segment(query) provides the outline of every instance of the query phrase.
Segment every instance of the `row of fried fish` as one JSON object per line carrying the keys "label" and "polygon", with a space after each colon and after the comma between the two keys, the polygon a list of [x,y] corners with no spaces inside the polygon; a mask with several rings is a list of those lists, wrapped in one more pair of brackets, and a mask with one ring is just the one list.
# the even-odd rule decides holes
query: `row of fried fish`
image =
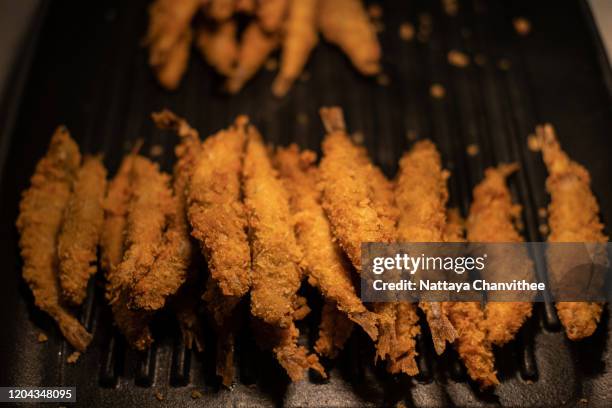
{"label": "row of fried fish", "polygon": [[[381,53],[374,26],[370,20],[361,0],[155,0],[149,10],[149,24],[146,42],[149,48],[149,63],[153,68],[161,85],[170,90],[177,88],[187,66],[193,42],[208,63],[220,74],[227,77],[226,88],[230,93],[237,93],[259,70],[275,50],[282,48],[279,71],[272,87],[273,94],[280,97],[285,95],[302,72],[312,51],[317,44],[319,30],[326,40],[340,47],[359,71],[365,75],[373,75],[379,73]],[[239,30],[238,16],[246,16],[248,22],[243,30]]]}
{"label": "row of fried fish", "polygon": [[[383,361],[390,373],[418,374],[416,337],[420,332],[418,308],[423,310],[437,354],[443,353],[447,342],[454,345],[470,376],[484,388],[498,383],[492,349],[510,341],[533,311],[530,302],[488,302],[484,308],[477,302],[385,302],[366,308],[353,285],[353,272],[361,273],[361,242],[521,242],[523,238],[515,226],[521,208],[514,204],[505,181],[518,167],[508,163],[486,171],[484,180],[475,188],[473,202],[466,222],[454,211],[448,210],[447,171],[443,169],[437,147],[428,140],[419,141],[401,158],[398,177],[392,182],[370,161],[364,148],[353,143],[348,135],[340,108],[322,108],[321,115],[327,134],[322,144],[323,156],[318,166],[314,152],[300,150],[296,145],[271,151],[245,116],[237,118],[234,124],[203,141],[189,123],[166,110],[152,116],[159,128],[173,130],[180,138],[172,177],[135,152],[125,157],[115,177],[106,186],[106,172],[99,156],[81,157],[77,146],[63,126],[54,133],[48,153],[38,164],[29,189],[23,194],[17,223],[24,266],[23,274],[34,294],[36,305],[55,319],[67,340],[78,350],[84,350],[92,338],[65,306],[82,304],[89,279],[96,271],[96,248],[101,247],[101,266],[106,272],[106,292],[117,326],[132,347],[144,351],[153,340],[148,326],[155,312],[169,303],[175,311],[188,346],[202,347],[199,305],[201,299],[217,333],[217,372],[227,386],[234,380],[233,348],[238,319],[235,306],[250,292],[251,323],[259,345],[273,353],[293,381],[301,379],[310,367],[326,376],[317,356],[299,344],[296,323],[310,312],[306,300],[297,294],[304,277],[325,299],[316,353],[333,358],[357,324],[376,344],[376,358]],[[587,171],[562,152],[550,125],[537,129],[549,175],[546,186],[550,194],[550,242],[606,242]],[[569,339],[576,340],[592,335],[600,318],[603,306],[593,303],[563,302],[556,305]],[[205,282],[200,284],[195,254],[202,252],[210,270]],[[519,251],[511,258],[520,260],[525,278],[534,272],[527,253]],[[495,269],[500,281],[512,265],[499,264]]]}

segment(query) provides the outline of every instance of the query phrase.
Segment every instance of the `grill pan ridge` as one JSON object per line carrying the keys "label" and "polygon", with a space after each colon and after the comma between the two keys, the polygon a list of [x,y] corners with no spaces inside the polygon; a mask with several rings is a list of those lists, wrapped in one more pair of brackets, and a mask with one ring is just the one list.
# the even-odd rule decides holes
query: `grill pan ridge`
{"label": "grill pan ridge", "polygon": [[[221,388],[214,374],[214,339],[211,335],[201,356],[183,347],[178,328],[170,313],[162,313],[154,323],[155,345],[144,355],[130,350],[113,328],[109,310],[103,301],[102,276],[90,285],[87,301],[79,312],[81,322],[94,333],[93,343],[74,366],[65,362],[70,350],[51,320],[33,306],[33,299],[20,274],[21,267],[14,224],[20,191],[26,188],[37,159],[42,156],[53,128],[61,122],[69,127],[84,152],[102,152],[111,174],[136,138],[144,138],[144,154],[154,145],[162,145],[165,153],[157,159],[165,170],[171,169],[175,136],[154,129],[149,113],[167,107],[188,119],[205,136],[227,125],[237,114],[248,114],[269,143],[285,145],[291,142],[318,151],[324,131],[316,113],[320,106],[342,105],[350,130],[363,132],[370,156],[390,177],[396,173],[398,156],[412,144],[408,134],[435,141],[452,176],[449,182],[451,204],[466,214],[473,186],[482,178],[485,167],[501,162],[518,161],[522,170],[510,180],[513,198],[523,206],[524,233],[528,241],[540,241],[538,209],[548,205],[544,184],[546,173],[538,153],[528,150],[526,139],[537,123],[550,120],[557,128],[563,147],[590,171],[604,223],[612,223],[612,195],[609,188],[612,116],[609,66],[600,65],[603,51],[593,33],[593,21],[585,1],[461,0],[457,17],[446,16],[437,0],[383,1],[385,31],[380,33],[385,71],[391,82],[385,87],[356,73],[342,54],[327,44],[319,44],[306,68],[310,81],[297,83],[287,98],[275,100],[269,90],[274,73],[263,71],[237,96],[228,97],[219,90],[220,78],[195,55],[178,93],[167,93],[158,87],[146,63],[146,51],[140,44],[146,25],[146,0],[85,2],[71,1],[47,2],[23,96],[11,102],[18,112],[6,155],[1,187],[3,281],[0,290],[0,320],[5,324],[0,342],[0,386],[77,386],[77,406],[97,407],[136,406],[394,406],[400,402],[407,406],[611,406],[612,356],[609,345],[612,329],[608,304],[595,335],[579,343],[570,343],[562,332],[553,304],[539,304],[514,341],[494,353],[501,383],[493,392],[481,392],[469,380],[453,349],[436,357],[427,330],[418,339],[420,375],[415,378],[392,376],[373,364],[373,349],[365,335],[356,332],[336,362],[324,362],[332,377],[328,382],[312,377],[307,381],[291,385],[270,354],[258,352],[247,327],[239,334],[237,348],[238,382],[231,391]],[[397,34],[401,22],[416,24],[423,15],[431,16],[434,30],[427,41],[402,41]],[[445,57],[451,48],[486,57],[486,62],[461,69],[450,66]],[[321,305],[314,290],[303,288],[314,301],[312,314],[302,323],[303,342],[312,344]],[[511,26],[513,17],[526,16],[534,27],[529,37],[518,37]],[[428,96],[431,83],[444,84],[447,96],[439,101]],[[38,344],[35,337],[42,331],[50,336],[46,343]],[[478,145],[478,155],[467,155],[466,146]],[[202,391],[201,398],[192,399],[193,388]],[[156,391],[165,397],[160,403],[155,397]]]}

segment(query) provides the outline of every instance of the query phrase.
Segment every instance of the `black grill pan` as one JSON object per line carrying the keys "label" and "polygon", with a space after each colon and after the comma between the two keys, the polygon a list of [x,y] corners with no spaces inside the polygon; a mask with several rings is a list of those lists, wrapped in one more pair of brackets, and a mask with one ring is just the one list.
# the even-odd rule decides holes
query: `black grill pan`
{"label": "black grill pan", "polygon": [[[273,73],[264,70],[237,96],[229,97],[220,92],[221,79],[194,54],[187,75],[176,94],[160,90],[146,64],[146,50],[139,45],[146,27],[146,1],[99,0],[95,1],[44,1],[20,66],[15,69],[14,92],[3,102],[2,127],[1,241],[2,281],[0,288],[0,386],[77,386],[77,406],[92,407],[147,406],[452,406],[612,406],[612,367],[610,306],[594,336],[577,344],[565,339],[552,305],[540,304],[515,341],[495,352],[501,383],[493,392],[482,392],[468,379],[453,350],[436,358],[426,331],[418,342],[421,373],[417,378],[391,376],[372,364],[372,347],[360,332],[353,336],[337,361],[326,364],[332,375],[329,382],[314,378],[291,385],[270,355],[257,351],[247,327],[241,333],[237,347],[239,380],[232,391],[221,389],[214,375],[214,337],[203,355],[195,355],[182,347],[178,329],[171,315],[161,314],[155,324],[156,345],[143,356],[128,349],[112,327],[109,310],[102,300],[101,278],[91,286],[88,299],[80,313],[81,321],[96,334],[92,345],[74,366],[65,363],[70,350],[51,320],[34,307],[32,296],[21,278],[15,223],[18,200],[56,125],[66,123],[85,152],[102,152],[111,171],[115,171],[121,157],[138,137],[145,140],[143,152],[162,144],[165,153],[157,159],[165,169],[170,169],[175,136],[155,130],[149,118],[150,112],[167,107],[186,117],[204,136],[227,125],[238,114],[249,114],[268,142],[283,144],[293,142],[318,151],[323,132],[316,110],[325,105],[342,105],[351,131],[362,131],[369,153],[390,177],[395,173],[399,157],[415,138],[432,138],[440,148],[450,177],[451,204],[467,212],[472,188],[482,177],[484,168],[502,161],[519,161],[522,171],[510,181],[515,199],[523,205],[526,239],[541,241],[539,209],[547,205],[544,183],[546,173],[539,156],[527,148],[526,138],[538,122],[550,121],[556,126],[564,148],[590,171],[604,222],[612,223],[612,194],[609,189],[612,117],[610,69],[587,4],[585,0],[482,0],[460,1],[457,17],[446,16],[437,0],[381,1],[385,14],[381,37],[389,86],[357,75],[343,55],[327,44],[319,45],[308,64],[309,81],[298,82],[288,97],[276,101],[269,91]],[[402,21],[415,24],[431,17],[434,31],[428,40],[401,41],[397,32]],[[452,48],[484,57],[483,64],[460,69],[448,65],[446,55]],[[304,342],[313,341],[320,299],[308,288],[315,312],[303,323]],[[513,17],[528,17],[534,28],[528,37],[518,37],[512,28]],[[443,84],[448,94],[441,100],[431,99],[428,89],[433,82]],[[480,149],[475,157],[465,152],[472,143]],[[36,337],[43,330],[50,340],[40,345]],[[201,390],[202,398],[192,399],[191,390]]]}

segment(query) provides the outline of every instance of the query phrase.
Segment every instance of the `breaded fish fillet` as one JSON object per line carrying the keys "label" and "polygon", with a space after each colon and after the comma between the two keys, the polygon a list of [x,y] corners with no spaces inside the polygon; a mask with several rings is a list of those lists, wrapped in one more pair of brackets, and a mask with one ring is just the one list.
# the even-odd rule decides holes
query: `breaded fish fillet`
{"label": "breaded fish fillet", "polygon": [[[399,242],[415,242],[422,243],[443,241],[446,222],[446,203],[448,199],[448,192],[446,184],[449,174],[442,166],[440,155],[435,145],[429,139],[415,143],[411,150],[405,153],[400,161],[395,193],[395,198],[400,215],[398,221],[397,233]],[[425,312],[437,354],[443,354],[447,342],[452,343],[458,334],[446,315],[440,302],[420,302],[419,307]]]}
{"label": "breaded fish fillet", "polygon": [[[548,209],[550,234],[548,238],[548,242],[576,242],[599,243],[607,242],[609,238],[602,233],[604,227],[599,218],[599,207],[597,201],[590,188],[590,175],[584,167],[570,159],[566,153],[561,149],[552,125],[545,125],[537,128],[537,135],[540,140],[543,158],[549,174],[546,183],[546,188],[552,198]],[[578,340],[591,336],[597,327],[602,311],[602,304],[590,302],[558,302],[556,306],[559,317],[568,337],[572,340]],[[548,263],[550,268],[555,264],[549,256]]]}
{"label": "breaded fish fillet", "polygon": [[82,352],[86,349],[92,337],[78,321],[60,303],[57,265],[58,260],[56,247],[64,212],[69,200],[72,186],[81,162],[81,157],[78,146],[72,139],[64,126],[59,126],[53,135],[46,155],[38,162],[28,190],[24,191],[19,206],[19,214],[16,224],[20,235],[19,244],[23,261],[23,276],[33,293],[36,306],[51,316],[57,323],[63,335],[74,348]]}
{"label": "breaded fish fillet", "polygon": [[82,167],[78,170],[72,193],[64,213],[64,220],[58,240],[59,274],[59,280],[63,297],[72,304],[79,305],[84,301],[89,278],[97,272],[97,249],[100,238],[104,220],[103,200],[106,192],[106,170],[100,156],[89,156],[84,159]]}
{"label": "breaded fish fillet", "polygon": [[298,266],[302,259],[302,254],[298,245],[292,225],[288,193],[278,177],[259,134],[254,127],[248,126],[248,140],[243,172],[245,203],[247,209],[251,241],[253,276],[253,284],[251,292],[251,313],[260,320],[259,324],[266,331],[270,331],[273,337],[267,340],[280,363],[293,381],[301,380],[308,368],[313,368],[325,376],[324,370],[315,355],[309,355],[307,350],[297,345],[298,331],[293,320],[302,316],[303,301],[297,294],[301,281],[302,274]]}
{"label": "breaded fish fillet", "polygon": [[[323,144],[323,156],[319,169],[320,184],[322,191],[321,202],[330,223],[333,234],[357,270],[361,274],[361,243],[366,242],[394,242],[396,237],[395,224],[397,217],[397,210],[394,203],[393,186],[379,169],[371,163],[364,149],[354,145],[347,134],[342,112],[339,107],[322,108],[320,114],[327,132]],[[392,303],[376,303],[374,309],[380,318],[377,348],[377,358],[387,359],[393,365],[395,360],[410,354],[409,343],[398,343],[396,333],[396,319],[399,305]],[[416,362],[413,366],[416,371]]]}
{"label": "breaded fish fillet", "polygon": [[331,359],[335,358],[340,350],[342,350],[345,344],[352,332],[354,324],[353,321],[349,320],[346,314],[341,311],[333,301],[326,300],[324,304],[321,315],[321,321],[319,327],[319,335],[314,347],[316,352],[320,355]]}
{"label": "breaded fish fillet", "polygon": [[[523,239],[515,227],[515,221],[520,215],[521,209],[519,205],[513,205],[510,192],[506,184],[506,178],[512,173],[518,169],[518,165],[501,165],[496,168],[490,168],[485,171],[485,179],[475,187],[473,201],[467,223],[467,230],[468,240],[472,242],[522,242]],[[485,308],[485,319],[481,326],[485,330],[488,341],[496,345],[500,346],[512,340],[525,321],[531,315],[532,307],[531,302],[488,302]],[[533,266],[527,253],[519,249],[514,250],[509,247],[505,251],[516,251],[515,257],[521,257],[530,268],[533,277]],[[512,278],[517,279],[519,271],[512,269]],[[500,281],[504,278],[500,275]],[[504,257],[509,254],[505,252]]]}
{"label": "breaded fish fillet", "polygon": [[122,262],[126,244],[125,240],[127,224],[128,210],[131,197],[132,181],[137,175],[132,174],[136,157],[135,152],[124,158],[116,175],[109,184],[107,194],[104,202],[105,220],[100,244],[101,250],[101,264],[106,273],[107,284],[106,289],[106,297],[110,302],[115,323],[130,345],[138,350],[144,350],[149,347],[153,340],[149,328],[150,314],[144,312],[129,310],[127,306],[128,298],[123,288],[130,280],[129,276],[125,277],[120,274],[126,270],[120,270],[119,266]]}
{"label": "breaded fish fillet", "polygon": [[292,213],[299,244],[304,254],[303,263],[310,283],[317,287],[329,304],[335,305],[353,321],[361,326],[372,339],[376,340],[378,336],[377,323],[377,316],[367,310],[358,297],[352,281],[351,271],[346,263],[341,249],[334,240],[329,223],[320,202],[320,192],[317,187],[317,174],[318,170],[315,165],[316,155],[310,151],[300,152],[296,144],[287,148],[278,150],[275,159],[280,175],[289,194]]}

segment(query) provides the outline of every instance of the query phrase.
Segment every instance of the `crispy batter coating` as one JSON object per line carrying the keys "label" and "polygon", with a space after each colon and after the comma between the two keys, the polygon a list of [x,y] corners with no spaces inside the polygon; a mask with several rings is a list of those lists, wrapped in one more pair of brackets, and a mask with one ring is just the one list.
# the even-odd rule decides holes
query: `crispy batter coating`
{"label": "crispy batter coating", "polygon": [[97,247],[99,242],[104,220],[104,211],[102,206],[106,188],[106,170],[99,156],[85,158],[82,167],[78,170],[72,193],[64,213],[64,220],[58,240],[59,274],[59,280],[63,297],[72,304],[81,305],[86,295],[87,285],[90,277],[96,273],[97,267]]}
{"label": "crispy batter coating", "polygon": [[316,352],[320,355],[331,359],[335,358],[340,350],[342,350],[345,344],[352,332],[354,323],[348,319],[346,314],[340,311],[334,302],[327,300],[324,305],[322,310],[321,321],[319,327],[319,336],[314,347]]}
{"label": "crispy batter coating", "polygon": [[[519,205],[513,205],[510,192],[506,184],[506,178],[519,168],[516,164],[511,164],[485,170],[485,178],[474,190],[474,197],[467,223],[468,239],[473,242],[522,242],[523,238],[516,229],[515,222],[520,215],[521,209]],[[512,340],[527,318],[531,315],[532,305],[528,302],[488,302],[485,308],[485,318],[481,326],[485,331],[488,341],[496,345],[500,346]],[[518,250],[516,256],[526,260],[533,275],[533,265],[528,259],[528,254]],[[518,271],[512,270],[512,277],[516,278]]]}
{"label": "crispy batter coating", "polygon": [[[579,164],[571,160],[561,148],[557,140],[554,129],[551,125],[546,125],[537,128],[537,135],[541,142],[543,158],[549,173],[546,183],[546,188],[552,198],[548,209],[550,234],[548,238],[548,242],[607,242],[608,238],[603,233],[603,225],[599,218],[599,207],[597,201],[590,188],[590,176],[587,170]],[[588,337],[593,334],[601,317],[602,305],[598,303],[586,302],[558,302],[556,306],[559,317],[565,329],[567,336],[572,340],[578,340]],[[549,268],[555,264],[550,257],[548,260]]]}
{"label": "crispy batter coating", "polygon": [[325,0],[319,2],[318,13],[318,23],[321,31],[326,40],[340,47],[350,59],[355,67],[364,75],[374,75],[380,72],[381,51],[374,26],[369,19],[361,0]]}
{"label": "crispy batter coating", "polygon": [[172,306],[177,318],[185,346],[189,349],[193,349],[199,352],[204,351],[204,329],[200,311],[201,297],[201,290],[197,283],[197,270],[192,267],[189,271],[186,283],[180,288],[178,294],[173,300]]}
{"label": "crispy batter coating", "polygon": [[249,15],[254,14],[257,8],[257,0],[236,0],[235,3],[235,11],[239,13],[243,13]]}
{"label": "crispy batter coating", "polygon": [[193,174],[187,192],[188,215],[192,228],[192,236],[198,240],[206,257],[212,278],[217,282],[224,296],[241,297],[247,292],[250,286],[250,252],[246,232],[247,222],[243,204],[241,202],[241,173],[246,137],[244,126],[245,118],[239,118],[235,125],[210,137],[203,143],[202,150],[195,161]]}
{"label": "crispy batter coating", "polygon": [[197,29],[196,41],[196,45],[204,58],[218,73],[227,76],[231,75],[238,58],[237,25],[234,20],[229,20],[214,26],[202,26]]}
{"label": "crispy batter coating", "polygon": [[395,324],[395,341],[397,344],[394,349],[387,352],[390,356],[387,360],[387,370],[391,373],[398,373],[402,372],[411,376],[417,375],[419,371],[415,359],[418,354],[416,351],[416,337],[421,331],[418,323],[419,317],[417,313],[416,305],[404,302],[401,302],[396,305]]}
{"label": "crispy batter coating", "polygon": [[491,348],[491,344],[486,340],[486,336],[481,324],[484,319],[484,315],[478,302],[446,302],[444,306],[451,322],[458,332],[458,336],[455,342],[455,347],[466,367],[469,376],[480,384],[481,388],[487,388],[499,383],[494,366],[494,357]]}
{"label": "crispy batter coating", "polygon": [[286,14],[288,4],[288,0],[259,0],[256,12],[259,22],[264,31],[269,33],[273,33],[279,30]]}
{"label": "crispy batter coating", "polygon": [[169,89],[175,89],[186,67],[189,54],[189,49],[191,42],[191,35],[189,26],[200,5],[202,0],[156,0],[149,8],[149,23],[145,43],[149,48],[149,63],[157,73],[160,84]]}
{"label": "crispy batter coating", "polygon": [[226,83],[226,88],[228,92],[234,94],[241,90],[247,81],[255,75],[271,53],[277,48],[280,42],[277,34],[266,34],[257,22],[252,22],[246,28],[242,34],[239,50],[237,65],[229,77]]}
{"label": "crispy batter coating", "polygon": [[383,194],[376,194],[373,185],[383,190],[389,190],[388,183],[375,167],[369,162],[362,149],[354,145],[346,132],[342,111],[338,108],[321,108],[321,116],[327,131],[322,147],[324,154],[320,164],[320,176],[322,192],[322,205],[329,219],[334,234],[340,245],[358,271],[361,271],[361,242],[393,242],[395,238],[395,230],[389,227],[388,215],[384,206],[377,205],[378,201],[385,198]]}
{"label": "crispy batter coating", "polygon": [[215,20],[222,22],[228,20],[232,16],[236,6],[236,0],[210,0],[205,11],[208,16]]}
{"label": "crispy batter coating", "polygon": [[193,39],[193,33],[191,29],[187,29],[177,42],[169,52],[165,63],[154,67],[159,83],[166,89],[171,91],[177,89],[184,74],[188,66],[189,59],[191,52],[191,46]]}
{"label": "crispy batter coating", "polygon": [[[339,107],[322,108],[320,113],[327,133],[323,142],[324,155],[319,168],[320,186],[322,190],[322,205],[328,218],[335,237],[357,270],[361,272],[361,242],[394,242],[396,236],[395,225],[398,213],[394,202],[393,186],[380,170],[371,163],[364,149],[354,145],[347,134],[342,112]],[[405,348],[410,345],[406,343],[398,343],[396,335],[396,318],[399,305],[392,303],[377,303],[374,307],[380,319],[376,358],[395,360],[410,354]]]}
{"label": "crispy batter coating", "polygon": [[57,265],[58,261],[56,247],[64,211],[68,203],[73,183],[80,165],[81,157],[78,146],[72,139],[64,126],[59,126],[53,135],[47,153],[37,164],[29,189],[23,192],[19,208],[19,214],[16,224],[20,235],[19,244],[23,261],[23,276],[33,293],[36,306],[51,316],[57,323],[63,335],[74,348],[83,352],[90,342],[92,337],[85,329],[60,303]]}
{"label": "crispy batter coating", "polygon": [[351,274],[340,247],[334,241],[329,222],[320,203],[320,192],[317,188],[317,174],[318,170],[314,164],[316,156],[312,151],[306,151],[300,152],[296,144],[287,148],[278,150],[276,156],[276,163],[285,186],[290,196],[290,201],[298,242],[304,253],[304,266],[311,283],[319,289],[329,304],[337,305],[338,309],[363,328],[374,341],[378,337],[377,322],[377,316],[367,310],[357,295],[352,280]]}
{"label": "crispy batter coating", "polygon": [[444,241],[451,243],[455,242],[456,243],[465,242],[465,221],[462,217],[458,209],[459,208],[451,208],[447,210],[446,217],[446,225],[444,229]]}
{"label": "crispy batter coating", "polygon": [[134,153],[124,158],[116,175],[110,183],[104,203],[105,219],[100,245],[101,249],[101,264],[106,273],[107,282],[106,289],[106,297],[111,304],[114,320],[120,332],[124,335],[131,346],[138,350],[144,350],[149,347],[153,340],[149,328],[150,314],[139,311],[128,310],[127,303],[128,299],[124,291],[124,285],[130,280],[130,276],[122,276],[121,273],[126,271],[119,269],[125,250],[125,236],[129,204],[131,199],[132,179],[137,177],[131,173],[138,168],[133,167],[137,157]]}
{"label": "crispy batter coating", "polygon": [[[127,217],[125,252],[123,260],[118,267],[118,274],[121,280],[121,290],[129,292],[131,308],[134,294],[140,297],[143,288],[139,287],[140,283],[151,271],[157,257],[161,254],[164,247],[164,233],[171,218],[175,216],[175,207],[169,185],[169,175],[160,172],[158,165],[141,156],[135,156],[132,164],[131,181],[131,194]],[[134,292],[134,288],[138,288],[138,291]]]}
{"label": "crispy batter coating", "polygon": [[279,72],[272,86],[272,91],[275,96],[280,97],[284,96],[289,90],[294,82],[300,75],[305,65],[312,50],[316,45],[318,41],[317,23],[316,18],[317,0],[289,0],[289,13],[284,29],[284,36],[282,44],[282,54]]}
{"label": "crispy batter coating", "polygon": [[[397,230],[399,242],[443,242],[446,224],[446,204],[448,197],[446,182],[449,175],[447,171],[442,168],[440,155],[435,145],[430,140],[424,140],[416,143],[401,159],[399,164],[400,168],[396,185],[395,198],[400,213]],[[447,340],[450,344],[455,340],[457,333],[445,314],[444,309],[439,302],[420,302],[419,307],[425,312],[428,324],[431,330],[436,353],[441,355],[445,349]]]}
{"label": "crispy batter coating", "polygon": [[265,147],[258,132],[251,126],[248,130],[248,141],[243,171],[245,202],[248,214],[251,241],[253,276],[253,285],[251,293],[251,313],[260,320],[260,326],[271,332],[270,345],[280,363],[285,369],[292,380],[296,381],[303,378],[306,369],[313,368],[325,376],[323,368],[318,362],[316,355],[309,355],[306,349],[297,345],[298,331],[293,320],[304,316],[304,302],[297,294],[301,281],[301,272],[298,266],[303,258],[291,224],[291,214],[288,194],[273,167]]}

